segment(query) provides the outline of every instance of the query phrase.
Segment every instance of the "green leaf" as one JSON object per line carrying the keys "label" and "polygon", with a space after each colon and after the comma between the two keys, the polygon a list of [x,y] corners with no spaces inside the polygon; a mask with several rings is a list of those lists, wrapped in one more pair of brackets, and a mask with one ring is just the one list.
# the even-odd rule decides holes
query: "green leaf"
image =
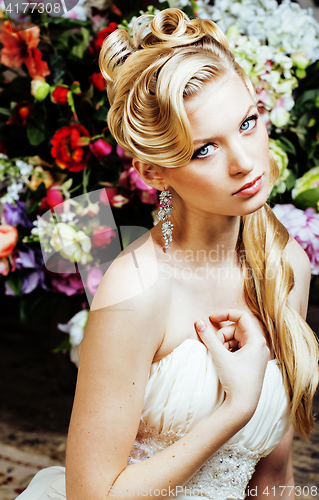
{"label": "green leaf", "polygon": [[46,138],[46,133],[44,128],[40,127],[40,125],[35,125],[33,121],[32,121],[30,125],[27,126],[27,136],[29,141],[32,146],[37,146],[43,142]]}
{"label": "green leaf", "polygon": [[51,74],[53,81],[53,85],[58,85],[60,80],[61,82],[66,71],[66,66],[65,59],[59,54],[51,54],[49,57],[49,66],[51,70]]}
{"label": "green leaf", "polygon": [[92,100],[94,93],[94,88],[92,84],[91,84],[89,88],[86,92],[82,93],[82,101],[86,101],[90,103],[93,107]]}
{"label": "green leaf", "polygon": [[22,282],[20,276],[14,272],[15,273],[10,273],[8,281],[8,283],[10,287],[17,296],[20,295]]}
{"label": "green leaf", "polygon": [[56,353],[67,350],[71,349],[72,346],[70,342],[68,336],[60,345],[53,350],[54,353]]}
{"label": "green leaf", "polygon": [[38,207],[40,203],[39,201],[36,201],[34,202],[28,206],[27,205],[27,209],[26,211],[28,215],[29,215],[35,211]]}
{"label": "green leaf", "polygon": [[309,90],[304,92],[301,96],[297,98],[294,111],[298,113],[298,112],[307,111],[311,110],[315,105],[316,99],[319,94],[319,90]]}
{"label": "green leaf", "polygon": [[0,114],[6,115],[10,116],[11,115],[11,111],[9,109],[0,107]]}
{"label": "green leaf", "polygon": [[87,26],[91,28],[92,24],[91,20],[86,21],[78,20],[71,18],[65,18],[59,17],[53,18],[55,17],[51,17],[49,18],[48,19],[49,23],[47,24],[59,24],[64,26],[61,26],[65,29],[68,28],[66,29],[74,28],[78,26]]}
{"label": "green leaf", "polygon": [[108,110],[103,106],[102,106],[93,114],[93,118],[99,120],[106,121]]}
{"label": "green leaf", "polygon": [[295,147],[291,141],[284,136],[282,134],[280,137],[281,146],[284,151],[291,154],[296,155],[296,151]]}
{"label": "green leaf", "polygon": [[294,187],[296,179],[297,178],[295,174],[290,170],[289,169],[289,174],[287,178],[285,180],[286,187],[289,192],[293,187]]}
{"label": "green leaf", "polygon": [[304,191],[297,196],[294,200],[294,204],[299,208],[303,209],[304,210],[309,207],[316,208],[317,204],[319,200],[319,186],[318,188],[314,188]]}
{"label": "green leaf", "polygon": [[41,182],[39,186],[37,188],[35,192],[35,196],[36,200],[42,200],[42,198],[46,196],[46,192],[47,192],[44,182]]}
{"label": "green leaf", "polygon": [[75,35],[78,40],[81,36],[82,40],[81,42],[76,45],[71,49],[71,54],[77,58],[82,60],[83,56],[83,55],[88,46],[89,42],[90,33],[88,29],[84,28],[81,28],[80,32]]}
{"label": "green leaf", "polygon": [[70,48],[73,44],[77,42],[76,38],[72,31],[73,30],[67,30],[56,38],[55,46],[57,50],[64,50],[69,49],[70,51]]}

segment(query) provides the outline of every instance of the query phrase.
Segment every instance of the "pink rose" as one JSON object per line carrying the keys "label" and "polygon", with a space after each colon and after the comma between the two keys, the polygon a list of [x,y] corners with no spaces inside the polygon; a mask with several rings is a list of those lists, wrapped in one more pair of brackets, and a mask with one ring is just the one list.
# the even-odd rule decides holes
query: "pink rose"
{"label": "pink rose", "polygon": [[92,295],[95,295],[97,289],[103,277],[103,273],[100,268],[96,267],[98,268],[91,268],[88,273],[87,278],[87,284],[86,284],[88,289]]}
{"label": "pink rose", "polygon": [[132,157],[127,154],[126,153],[119,145],[117,145],[116,150],[116,152],[119,157],[125,168],[125,169],[129,169],[132,165]]}
{"label": "pink rose", "polygon": [[47,193],[45,197],[43,198],[41,203],[39,207],[39,211],[42,212],[46,211],[57,206],[61,204],[65,201],[64,200],[62,193],[59,187],[55,186],[52,186],[47,189]]}
{"label": "pink rose", "polygon": [[105,188],[101,190],[100,197],[99,197],[101,202],[105,205],[110,205],[108,204],[112,203],[112,199],[117,195],[117,189],[113,187],[105,187]]}
{"label": "pink rose", "polygon": [[106,161],[107,158],[112,151],[112,146],[108,143],[102,139],[101,138],[89,144],[89,147],[91,151],[96,157],[99,161]]}
{"label": "pink rose", "polygon": [[102,247],[107,245],[110,244],[112,238],[116,237],[116,233],[109,227],[105,227],[94,232],[91,239],[92,247]]}
{"label": "pink rose", "polygon": [[135,167],[131,167],[127,170],[124,170],[121,174],[119,179],[119,183],[124,187],[132,191],[137,190],[137,193],[143,203],[148,203],[155,204],[157,201],[157,190],[147,185],[142,179],[138,173],[134,168]]}
{"label": "pink rose", "polygon": [[77,294],[84,293],[84,289],[82,280],[79,274],[64,274],[60,275],[56,274],[56,278],[51,279],[51,291],[58,292],[66,294],[67,296],[71,296]]}

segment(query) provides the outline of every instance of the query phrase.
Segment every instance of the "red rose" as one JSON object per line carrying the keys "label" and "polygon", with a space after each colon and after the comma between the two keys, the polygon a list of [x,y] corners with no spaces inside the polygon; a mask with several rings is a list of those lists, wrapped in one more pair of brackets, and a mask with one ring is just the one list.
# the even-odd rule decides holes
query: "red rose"
{"label": "red rose", "polygon": [[105,89],[105,81],[101,73],[93,73],[89,78],[90,82],[93,84],[96,89],[100,91],[104,91]]}
{"label": "red rose", "polygon": [[89,49],[91,53],[94,58],[98,57],[100,51],[103,43],[104,39],[117,29],[118,25],[114,22],[111,22],[108,27],[106,27],[99,31],[96,37],[91,42],[91,46],[90,44]]}
{"label": "red rose", "polygon": [[56,104],[65,105],[63,104],[68,104],[68,98],[69,88],[62,86],[57,86],[52,93],[52,101]]}
{"label": "red rose", "polygon": [[56,164],[63,169],[67,169],[70,171],[79,171],[84,169],[91,153],[89,147],[88,147],[90,135],[84,126],[77,124],[71,124],[71,125],[63,127],[55,133],[51,141],[52,145],[51,154],[56,160]]}
{"label": "red rose", "polygon": [[27,119],[32,113],[33,108],[33,104],[27,101],[23,101],[20,103],[16,104],[16,105],[13,109],[13,113],[12,115],[7,122],[7,124],[15,124],[19,126],[26,126]]}

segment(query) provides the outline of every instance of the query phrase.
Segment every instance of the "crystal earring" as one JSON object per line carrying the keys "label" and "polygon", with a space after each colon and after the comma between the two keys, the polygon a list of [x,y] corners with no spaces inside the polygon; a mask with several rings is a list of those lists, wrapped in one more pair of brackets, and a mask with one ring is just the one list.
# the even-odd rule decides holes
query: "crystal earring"
{"label": "crystal earring", "polygon": [[174,208],[171,202],[172,196],[168,190],[165,190],[160,193],[159,197],[160,203],[160,209],[156,217],[160,221],[164,221],[161,228],[163,236],[165,243],[165,247],[166,251],[168,250],[171,242],[172,242],[172,238],[173,224],[169,221],[173,208]]}

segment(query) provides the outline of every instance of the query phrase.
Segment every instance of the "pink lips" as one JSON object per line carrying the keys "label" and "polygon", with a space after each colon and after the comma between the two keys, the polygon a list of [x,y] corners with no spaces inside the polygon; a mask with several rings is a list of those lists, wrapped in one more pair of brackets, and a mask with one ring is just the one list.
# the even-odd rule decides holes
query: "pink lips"
{"label": "pink lips", "polygon": [[260,189],[262,182],[262,175],[253,180],[252,182],[248,183],[245,185],[238,191],[232,194],[239,196],[248,196],[256,194]]}

